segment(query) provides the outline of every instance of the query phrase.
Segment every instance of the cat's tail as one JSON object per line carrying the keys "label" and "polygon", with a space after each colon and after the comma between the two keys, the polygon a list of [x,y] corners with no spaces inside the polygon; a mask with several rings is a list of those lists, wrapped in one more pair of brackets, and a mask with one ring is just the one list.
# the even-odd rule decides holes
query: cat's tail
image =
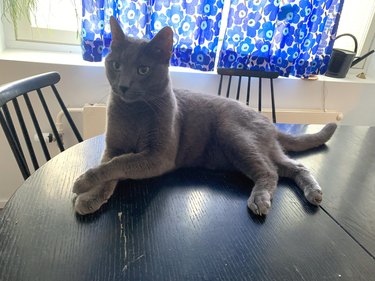
{"label": "cat's tail", "polygon": [[332,136],[337,128],[337,124],[333,123],[330,123],[325,126],[319,132],[314,134],[294,135],[290,135],[279,131],[277,137],[280,143],[286,151],[302,151],[317,147],[327,142]]}

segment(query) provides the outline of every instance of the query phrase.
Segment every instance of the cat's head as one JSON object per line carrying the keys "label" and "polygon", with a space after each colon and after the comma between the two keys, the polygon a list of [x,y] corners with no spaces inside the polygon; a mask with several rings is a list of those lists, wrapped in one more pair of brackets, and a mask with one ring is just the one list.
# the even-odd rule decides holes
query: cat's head
{"label": "cat's head", "polygon": [[161,90],[165,88],[169,82],[169,77],[168,70],[173,42],[173,32],[170,27],[166,27],[159,31],[155,37],[151,41],[135,39],[124,34],[120,26],[114,17],[111,17],[110,21],[112,36],[111,51],[108,55],[105,62],[107,77],[111,85],[113,94],[118,96],[127,103],[146,100],[151,100],[163,94]]}

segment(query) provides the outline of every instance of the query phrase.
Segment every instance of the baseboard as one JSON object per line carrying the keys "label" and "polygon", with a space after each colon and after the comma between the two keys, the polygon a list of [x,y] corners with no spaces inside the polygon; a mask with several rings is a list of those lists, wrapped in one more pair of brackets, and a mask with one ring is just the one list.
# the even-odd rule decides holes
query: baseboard
{"label": "baseboard", "polygon": [[[305,109],[305,110],[301,109],[301,110],[276,109],[276,115],[277,123],[281,123],[304,124],[325,124],[331,122],[338,122],[342,120],[343,116],[341,112],[334,111],[312,110]],[[264,115],[271,119],[271,109],[265,109],[261,111]]]}

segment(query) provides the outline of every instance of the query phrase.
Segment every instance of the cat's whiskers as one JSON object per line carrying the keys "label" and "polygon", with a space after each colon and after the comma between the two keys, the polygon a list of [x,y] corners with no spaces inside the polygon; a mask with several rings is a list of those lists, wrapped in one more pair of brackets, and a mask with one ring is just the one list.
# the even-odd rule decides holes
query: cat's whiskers
{"label": "cat's whiskers", "polygon": [[147,99],[143,97],[142,96],[142,101],[146,103],[145,104],[155,113],[158,113],[158,111],[162,110],[163,106],[167,105],[167,103],[165,99],[163,97],[153,96],[153,98],[151,99]]}
{"label": "cat's whiskers", "polygon": [[156,114],[157,114],[157,111],[153,108],[153,104],[149,102],[148,102],[146,98],[142,97],[142,100],[147,106],[148,107]]}

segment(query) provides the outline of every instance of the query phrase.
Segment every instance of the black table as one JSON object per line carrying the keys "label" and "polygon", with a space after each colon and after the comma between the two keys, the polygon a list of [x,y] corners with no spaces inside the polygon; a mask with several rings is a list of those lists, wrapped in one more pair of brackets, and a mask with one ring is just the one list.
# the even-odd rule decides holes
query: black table
{"label": "black table", "polygon": [[[272,210],[267,217],[255,217],[247,208],[246,202],[251,190],[252,182],[239,173],[217,172],[199,169],[184,169],[153,179],[121,182],[112,198],[100,211],[92,215],[82,217],[74,213],[72,201],[74,197],[71,190],[74,180],[87,169],[98,164],[104,147],[104,136],[91,139],[73,147],[54,158],[38,170],[18,189],[0,214],[0,281],[43,280],[101,280],[105,281],[116,280],[280,280],[375,280],[375,128],[340,126],[328,145],[311,151],[291,155],[310,168],[323,188],[324,196],[322,207],[310,206],[291,181],[281,179],[273,201]],[[317,131],[321,126],[278,125],[282,130],[297,133]]]}

